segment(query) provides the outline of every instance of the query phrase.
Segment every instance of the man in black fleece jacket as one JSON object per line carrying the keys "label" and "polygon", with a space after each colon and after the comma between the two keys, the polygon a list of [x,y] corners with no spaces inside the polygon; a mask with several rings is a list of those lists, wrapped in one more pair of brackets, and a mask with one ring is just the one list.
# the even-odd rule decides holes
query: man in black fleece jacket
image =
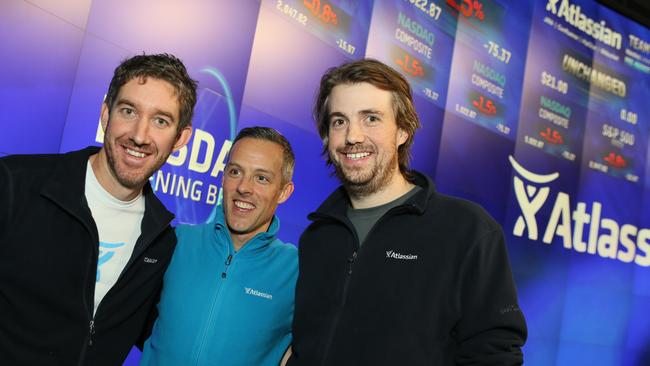
{"label": "man in black fleece jacket", "polygon": [[147,337],[165,272],[177,243],[171,224],[173,216],[156,197],[149,183],[149,177],[164,164],[170,154],[186,145],[192,133],[191,123],[196,97],[196,82],[190,78],[184,65],[177,57],[167,54],[134,56],[125,60],[116,68],[100,113],[100,119],[104,134],[104,145],[62,154],[16,155],[0,158],[0,364],[13,366],[86,365],[121,365],[134,344]]}
{"label": "man in black fleece jacket", "polygon": [[501,228],[483,209],[473,203],[436,193],[429,178],[409,168],[410,149],[419,122],[413,106],[411,90],[407,82],[398,72],[376,60],[360,60],[328,70],[322,78],[314,113],[328,165],[333,165],[342,186],[330,195],[309,218],[312,222],[301,237],[299,248],[300,271],[296,291],[293,350],[288,365],[518,365],[524,363],[521,348],[527,336],[525,320],[517,302],[517,297]]}

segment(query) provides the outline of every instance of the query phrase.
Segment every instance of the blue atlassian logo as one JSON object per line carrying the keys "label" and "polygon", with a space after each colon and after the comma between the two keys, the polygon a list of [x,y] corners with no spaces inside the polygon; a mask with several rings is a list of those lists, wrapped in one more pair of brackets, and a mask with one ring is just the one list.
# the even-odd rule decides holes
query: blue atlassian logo
{"label": "blue atlassian logo", "polygon": [[[124,242],[118,243],[109,243],[99,241],[99,256],[98,260],[96,278],[96,282],[99,282],[101,277],[100,267],[107,262],[113,257],[115,253],[115,249],[124,246],[125,244]],[[107,250],[101,250],[105,248]]]}

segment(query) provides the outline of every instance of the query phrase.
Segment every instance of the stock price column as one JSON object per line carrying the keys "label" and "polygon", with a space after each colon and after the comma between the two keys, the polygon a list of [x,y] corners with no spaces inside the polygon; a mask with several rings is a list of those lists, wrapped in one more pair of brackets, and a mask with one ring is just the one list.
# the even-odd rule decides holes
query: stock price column
{"label": "stock price column", "polygon": [[520,100],[520,94],[528,36],[528,24],[530,5],[520,3],[508,4],[504,1],[476,0],[446,0],[446,7],[457,16],[458,24],[447,106],[448,112],[485,128],[511,140],[516,136],[517,122]]}
{"label": "stock price column", "polygon": [[498,220],[502,220],[506,214],[504,202],[508,200],[510,171],[508,156],[513,153],[518,124],[518,118],[532,6],[527,2],[512,2],[492,0],[445,0],[444,9],[456,19],[457,25],[440,152],[437,181],[438,187],[446,192],[478,202]]}

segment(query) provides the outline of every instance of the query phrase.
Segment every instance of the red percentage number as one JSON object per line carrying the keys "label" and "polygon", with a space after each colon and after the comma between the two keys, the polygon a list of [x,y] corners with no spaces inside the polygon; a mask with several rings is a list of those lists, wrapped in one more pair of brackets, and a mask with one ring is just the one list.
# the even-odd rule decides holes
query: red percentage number
{"label": "red percentage number", "polygon": [[476,0],[472,2],[474,3],[473,4],[474,16],[480,20],[483,21],[485,16],[484,17],[483,9],[482,11],[483,4]]}
{"label": "red percentage number", "polygon": [[609,165],[615,168],[623,168],[627,166],[627,162],[624,157],[620,155],[613,152],[610,152],[607,156],[603,157],[603,160]]}
{"label": "red percentage number", "polygon": [[475,17],[483,22],[485,16],[483,10],[483,5],[480,1],[476,0],[463,0],[459,5],[456,0],[446,0],[446,3],[450,6],[455,9],[466,17]]}
{"label": "red percentage number", "polygon": [[495,115],[497,112],[496,106],[494,105],[493,101],[481,95],[480,95],[478,99],[479,100],[473,100],[472,103],[479,111],[485,114],[490,115]]}
{"label": "red percentage number", "polygon": [[321,20],[325,23],[330,23],[334,25],[338,25],[337,15],[330,4],[323,2],[322,5],[320,0],[303,0],[303,4],[306,8],[310,10],[313,15],[317,18]]}
{"label": "red percentage number", "polygon": [[415,77],[424,77],[424,70],[419,61],[415,58],[413,58],[409,55],[405,53],[403,57],[396,60],[397,65],[401,67],[404,72]]}
{"label": "red percentage number", "polygon": [[548,127],[544,130],[540,131],[539,135],[543,138],[548,142],[552,144],[564,144],[563,137],[557,130],[553,129],[553,130],[549,127]]}

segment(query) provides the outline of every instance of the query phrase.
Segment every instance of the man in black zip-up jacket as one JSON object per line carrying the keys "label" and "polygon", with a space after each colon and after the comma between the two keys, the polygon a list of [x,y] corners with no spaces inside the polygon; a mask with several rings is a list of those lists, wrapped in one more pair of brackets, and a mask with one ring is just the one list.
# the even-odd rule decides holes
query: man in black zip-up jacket
{"label": "man in black zip-up jacket", "polygon": [[0,365],[121,365],[135,342],[144,341],[162,284],[162,279],[176,245],[176,238],[170,224],[173,216],[154,195],[147,179],[166,161],[170,153],[186,144],[191,134],[191,117],[196,98],[196,84],[188,75],[181,61],[170,55],[141,55],[125,60],[115,71],[100,115],[105,134],[103,148],[92,147],[64,154],[32,155],[14,155],[0,159]]}
{"label": "man in black zip-up jacket", "polygon": [[411,90],[406,80],[393,69],[375,60],[361,60],[331,69],[323,76],[314,111],[328,164],[333,165],[342,185],[309,217],[312,222],[301,237],[299,248],[299,268],[293,329],[294,337],[289,365],[517,365],[523,362],[522,348],[527,334],[525,321],[517,302],[517,297],[501,228],[485,211],[475,204],[436,193],[432,181],[409,168],[409,150],[419,123],[412,104]]}

